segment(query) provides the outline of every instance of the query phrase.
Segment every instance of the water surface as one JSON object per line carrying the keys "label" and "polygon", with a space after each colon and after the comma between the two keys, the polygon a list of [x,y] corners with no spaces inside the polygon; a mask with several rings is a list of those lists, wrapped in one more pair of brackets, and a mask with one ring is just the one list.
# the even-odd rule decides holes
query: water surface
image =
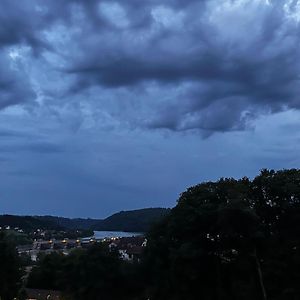
{"label": "water surface", "polygon": [[94,231],[94,238],[99,239],[107,238],[122,237],[130,237],[142,235],[142,233],[132,232],[113,231]]}

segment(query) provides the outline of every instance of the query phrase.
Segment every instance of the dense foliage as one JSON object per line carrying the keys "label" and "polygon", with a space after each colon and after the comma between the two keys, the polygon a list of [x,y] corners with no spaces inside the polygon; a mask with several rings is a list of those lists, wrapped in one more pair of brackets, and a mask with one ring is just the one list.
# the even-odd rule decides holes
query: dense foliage
{"label": "dense foliage", "polygon": [[[205,182],[190,188],[181,195],[177,205],[147,234],[147,246],[140,264],[124,262],[104,244],[98,244],[89,249],[75,250],[68,256],[55,253],[41,258],[29,277],[26,287],[48,289],[56,289],[62,291],[65,299],[90,299],[125,300],[129,299],[174,300],[268,300],[295,300],[300,298],[300,170],[293,169],[278,171],[263,170],[260,175],[252,180],[245,178],[239,180],[231,179],[221,179],[216,182]],[[10,291],[8,285],[17,286],[19,276],[14,249],[2,238],[0,245],[1,266],[0,291],[4,295],[3,299],[10,299],[5,293]],[[11,270],[10,279],[2,281],[7,270]]]}
{"label": "dense foliage", "polygon": [[32,239],[30,238],[28,234],[24,233],[21,233],[14,230],[5,230],[5,235],[7,242],[14,244],[18,246],[19,245],[23,245],[30,244],[32,243]]}
{"label": "dense foliage", "polygon": [[32,270],[26,287],[33,288],[59,290],[63,291],[65,299],[87,300],[102,299],[135,299],[135,296],[141,292],[141,285],[138,272],[139,266],[127,263],[119,259],[118,253],[109,251],[108,247],[102,244],[98,244],[86,250],[75,250],[68,256],[63,256],[62,254],[54,253],[41,258],[38,265]]}
{"label": "dense foliage", "polygon": [[0,232],[0,300],[11,300],[15,296],[16,296],[20,287],[21,274],[19,260],[18,256],[13,243],[9,242],[3,232]]}
{"label": "dense foliage", "polygon": [[255,299],[300,299],[300,170],[287,170],[278,172],[263,170],[260,175],[252,181],[246,178],[240,180],[228,179],[222,179],[217,182],[206,182],[190,188],[181,195],[177,205],[166,219],[149,234],[146,261],[149,268],[149,278],[151,282],[149,293],[152,299],[201,299],[205,300],[222,299],[250,300]]}

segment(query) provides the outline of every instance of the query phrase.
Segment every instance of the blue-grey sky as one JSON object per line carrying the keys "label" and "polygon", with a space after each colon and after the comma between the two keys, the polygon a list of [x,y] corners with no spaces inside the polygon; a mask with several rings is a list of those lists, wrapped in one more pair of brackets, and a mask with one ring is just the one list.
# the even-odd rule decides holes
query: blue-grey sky
{"label": "blue-grey sky", "polygon": [[300,168],[300,162],[300,1],[294,0],[144,0],[117,0],[113,1],[85,0],[1,0],[0,5],[0,213],[29,214],[49,214],[76,217],[104,217],[116,211],[148,207],[170,207],[175,205],[179,194],[189,186],[205,180],[214,180],[220,177],[253,177],[263,168]]}

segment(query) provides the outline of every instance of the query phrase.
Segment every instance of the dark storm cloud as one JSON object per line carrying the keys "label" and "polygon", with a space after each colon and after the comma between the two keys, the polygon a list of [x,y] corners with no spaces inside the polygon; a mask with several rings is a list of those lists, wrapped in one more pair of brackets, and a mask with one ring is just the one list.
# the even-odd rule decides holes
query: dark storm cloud
{"label": "dark storm cloud", "polygon": [[[35,94],[28,81],[26,77],[24,79],[25,74],[23,73],[22,75],[18,72],[11,70],[7,65],[8,61],[0,57],[0,110],[6,107],[17,104],[21,103],[25,103],[35,98]],[[1,50],[0,53],[1,56]]]}
{"label": "dark storm cloud", "polygon": [[[262,113],[271,113],[289,109],[300,109],[298,94],[300,58],[299,53],[300,36],[297,16],[294,12],[297,8],[295,1],[265,1],[261,0],[249,1],[242,0],[230,1],[197,1],[167,0],[163,2],[157,0],[139,1],[83,1],[75,0],[53,1],[32,0],[21,3],[15,0],[5,0],[1,2],[0,19],[0,50],[7,55],[9,47],[28,46],[31,52],[27,63],[35,63],[46,69],[56,70],[74,82],[68,87],[70,94],[66,96],[57,95],[57,88],[49,88],[37,79],[39,88],[46,90],[50,98],[60,98],[67,102],[75,94],[82,99],[88,89],[96,87],[111,89],[112,101],[118,100],[114,93],[119,88],[126,88],[129,93],[136,88],[140,88],[139,95],[133,94],[139,101],[142,112],[136,110],[136,115],[145,114],[137,120],[136,116],[120,116],[120,121],[128,120],[135,126],[168,129],[173,131],[202,130],[207,132],[241,130],[247,127],[247,123]],[[36,99],[37,93],[24,70],[13,70],[9,65],[8,58],[2,58],[0,74],[0,109],[12,105]],[[161,91],[167,91],[175,86],[183,90],[174,94],[170,93],[169,100],[162,102],[158,95],[153,95],[152,103],[145,101],[146,88],[155,83]],[[49,63],[44,55],[50,53],[58,57]],[[59,59],[63,62],[55,64]],[[98,98],[96,92],[93,97]]]}
{"label": "dark storm cloud", "polygon": [[[103,217],[116,211],[154,206],[173,206],[178,196],[186,187],[204,180],[214,180],[222,176],[236,177],[253,176],[262,168],[294,168],[299,166],[300,136],[299,129],[300,111],[298,93],[299,83],[300,1],[288,0],[144,0],[23,0],[1,0],[0,5],[0,170],[1,193],[0,211],[10,213]],[[199,136],[211,138],[202,140]]]}
{"label": "dark storm cloud", "polygon": [[[298,96],[299,76],[299,44],[300,40],[299,27],[296,22],[287,16],[285,2],[275,1],[268,5],[262,1],[256,1],[252,4],[246,2],[233,12],[224,10],[223,14],[231,18],[244,16],[243,10],[248,9],[249,18],[240,22],[245,22],[244,28],[236,29],[232,18],[233,25],[228,24],[217,15],[213,21],[206,14],[213,13],[208,6],[202,12],[196,2],[192,2],[185,6],[179,0],[176,6],[166,6],[158,14],[162,19],[155,33],[151,33],[158,22],[153,11],[154,5],[146,6],[146,11],[153,16],[141,34],[147,36],[136,43],[135,38],[141,36],[140,29],[130,28],[130,18],[128,24],[107,36],[94,34],[94,43],[85,42],[85,38],[81,39],[83,53],[78,59],[69,61],[69,72],[77,75],[76,91],[97,85],[111,87],[128,87],[129,89],[142,83],[153,81],[161,85],[178,85],[190,81],[193,85],[193,91],[187,92],[185,97],[175,102],[181,107],[174,112],[165,112],[172,109],[174,101],[157,108],[156,115],[144,123],[150,128],[166,128],[172,130],[181,130],[200,129],[210,131],[240,130],[245,128],[247,121],[261,113],[281,111],[288,108],[299,109],[300,103]],[[185,14],[180,24],[170,23],[168,19],[178,17],[177,13]],[[135,11],[133,7],[127,16],[131,16]],[[233,5],[240,1],[231,1]],[[125,4],[123,8],[129,9]]]}
{"label": "dark storm cloud", "polygon": [[[72,11],[72,5],[82,2],[75,0],[63,0],[58,2],[49,0],[35,0],[25,1],[20,4],[20,2],[16,0],[1,0],[0,21],[0,46],[7,46],[23,44],[31,46],[34,51],[38,51],[44,48],[51,48],[51,44],[47,43],[43,35],[42,31],[51,28],[52,25],[58,22],[69,22]],[[93,14],[97,1],[84,1],[84,10],[90,14]]]}

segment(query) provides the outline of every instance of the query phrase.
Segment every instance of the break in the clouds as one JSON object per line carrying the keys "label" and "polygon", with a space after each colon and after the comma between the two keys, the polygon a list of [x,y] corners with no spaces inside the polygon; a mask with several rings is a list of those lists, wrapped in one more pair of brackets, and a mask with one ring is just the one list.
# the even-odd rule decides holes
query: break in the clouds
{"label": "break in the clouds", "polygon": [[[87,201],[105,213],[118,209],[171,204],[183,188],[200,180],[228,176],[252,175],[262,167],[299,167],[299,161],[295,152],[299,147],[299,131],[300,101],[298,97],[300,61],[300,2],[295,0],[202,0],[128,1],[66,0],[59,1],[41,0],[2,0],[0,6],[0,160],[3,191],[1,197],[14,204],[4,204],[2,209],[18,211],[23,202],[31,198],[39,213],[47,207],[48,212],[78,215]],[[68,212],[68,201],[76,203],[74,212]],[[94,210],[86,208],[83,214],[91,214]]]}

